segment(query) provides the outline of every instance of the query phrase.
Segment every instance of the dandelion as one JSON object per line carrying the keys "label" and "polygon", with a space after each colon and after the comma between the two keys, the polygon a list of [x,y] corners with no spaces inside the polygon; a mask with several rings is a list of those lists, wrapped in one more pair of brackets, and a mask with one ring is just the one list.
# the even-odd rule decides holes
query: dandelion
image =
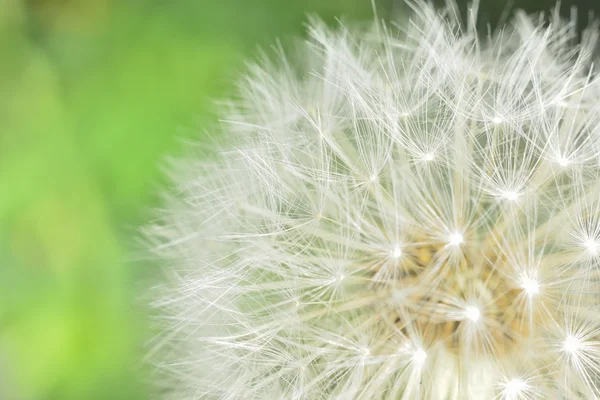
{"label": "dandelion", "polygon": [[164,329],[153,344],[152,361],[158,368],[167,398],[188,399],[583,399],[600,398],[600,109],[600,90],[591,56],[599,35],[594,26],[583,32],[580,43],[574,21],[561,20],[557,11],[546,17],[529,17],[519,12],[508,26],[486,36],[477,36],[475,3],[464,20],[452,4],[441,10],[417,2],[411,21],[392,29],[379,23],[368,29],[330,28],[312,20],[309,40],[300,47],[300,54],[251,68],[238,100],[224,109],[220,127],[231,144],[218,147],[215,158],[183,160],[173,173],[177,193],[148,232],[150,245],[167,270],[167,281],[156,289],[153,304]]}

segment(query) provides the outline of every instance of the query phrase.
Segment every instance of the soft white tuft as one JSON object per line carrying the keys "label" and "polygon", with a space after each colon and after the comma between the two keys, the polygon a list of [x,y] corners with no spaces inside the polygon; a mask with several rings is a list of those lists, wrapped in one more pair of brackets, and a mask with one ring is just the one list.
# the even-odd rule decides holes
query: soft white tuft
{"label": "soft white tuft", "polygon": [[242,86],[240,99],[223,111],[222,131],[231,143],[210,160],[185,160],[174,174],[177,194],[148,233],[152,248],[164,264],[169,279],[157,290],[154,305],[165,330],[153,344],[152,358],[170,399],[207,399],[588,399],[600,397],[600,88],[591,58],[598,37],[596,29],[587,29],[578,45],[575,23],[561,20],[556,13],[535,19],[518,12],[510,24],[484,38],[476,36],[474,6],[464,22],[452,5],[442,11],[418,2],[411,21],[392,29],[377,23],[371,30],[331,29],[314,20],[300,55],[252,68]]}

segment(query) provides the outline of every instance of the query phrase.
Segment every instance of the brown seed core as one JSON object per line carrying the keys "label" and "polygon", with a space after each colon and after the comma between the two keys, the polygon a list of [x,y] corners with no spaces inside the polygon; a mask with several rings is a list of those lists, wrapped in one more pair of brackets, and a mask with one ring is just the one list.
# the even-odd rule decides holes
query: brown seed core
{"label": "brown seed core", "polygon": [[424,339],[426,346],[441,343],[449,350],[458,351],[466,345],[472,351],[498,354],[508,352],[516,342],[529,335],[531,314],[527,311],[527,295],[519,285],[498,272],[507,261],[499,258],[493,259],[474,256],[462,251],[459,255],[448,254],[447,249],[428,245],[418,247],[405,253],[397,266],[401,271],[395,281],[388,312],[383,315],[404,335],[411,336],[411,332],[416,332]]}

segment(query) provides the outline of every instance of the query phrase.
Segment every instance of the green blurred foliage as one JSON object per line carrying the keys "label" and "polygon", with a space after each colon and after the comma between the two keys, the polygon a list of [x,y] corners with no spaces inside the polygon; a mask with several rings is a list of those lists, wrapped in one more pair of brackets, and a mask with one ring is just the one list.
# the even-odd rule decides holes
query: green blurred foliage
{"label": "green blurred foliage", "polygon": [[232,91],[234,79],[258,47],[301,32],[307,12],[315,12],[330,21],[336,15],[370,19],[371,3],[364,0],[191,0],[187,1],[131,0],[0,0],[0,223],[0,399],[144,399],[152,397],[144,382],[145,372],[140,362],[148,330],[143,307],[136,302],[148,277],[154,275],[155,267],[131,262],[138,226],[144,223],[157,203],[156,189],[166,183],[160,168],[164,156],[181,153],[180,138],[202,139],[197,128],[210,114],[213,100]]}

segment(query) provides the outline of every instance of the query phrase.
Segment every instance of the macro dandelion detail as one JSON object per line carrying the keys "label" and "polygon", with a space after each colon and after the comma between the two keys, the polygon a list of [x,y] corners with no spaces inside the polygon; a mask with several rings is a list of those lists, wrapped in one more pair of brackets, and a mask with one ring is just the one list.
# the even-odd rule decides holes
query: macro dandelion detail
{"label": "macro dandelion detail", "polygon": [[157,222],[147,228],[150,246],[165,267],[167,278],[155,291],[153,303],[164,330],[153,344],[153,357],[168,399],[587,399],[600,397],[600,91],[592,58],[599,34],[594,24],[579,37],[574,20],[562,20],[557,12],[534,17],[518,12],[507,26],[484,35],[477,31],[475,3],[462,18],[453,3],[440,10],[418,2],[410,20],[390,27],[378,22],[368,29],[330,28],[315,20],[310,23],[309,38],[296,52],[251,68],[241,87],[239,98],[224,107],[219,127],[227,144],[217,146],[215,157],[183,159],[174,169],[175,190]]}

